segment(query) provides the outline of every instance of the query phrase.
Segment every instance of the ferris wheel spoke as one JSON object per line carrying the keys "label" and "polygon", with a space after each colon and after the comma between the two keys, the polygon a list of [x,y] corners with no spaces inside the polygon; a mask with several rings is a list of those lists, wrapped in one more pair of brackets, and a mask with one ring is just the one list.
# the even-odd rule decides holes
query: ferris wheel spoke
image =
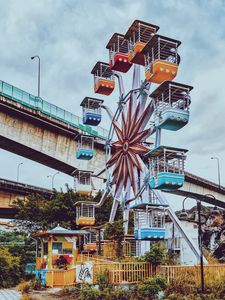
{"label": "ferris wheel spoke", "polygon": [[107,167],[111,167],[112,165],[116,163],[115,167],[115,169],[117,165],[120,160],[120,159],[122,155],[122,151],[123,150],[119,151],[113,154],[109,160],[107,162]]}
{"label": "ferris wheel spoke", "polygon": [[149,120],[151,116],[151,113],[152,107],[151,103],[150,103],[142,114],[140,118],[138,120],[134,127],[134,129],[131,134],[130,139],[134,138],[139,131],[141,126],[144,124],[148,124],[147,123]]}
{"label": "ferris wheel spoke", "polygon": [[114,127],[115,130],[118,138],[121,143],[123,142],[123,134],[121,129],[119,127],[117,122],[116,124],[115,120],[113,123]]}
{"label": "ferris wheel spoke", "polygon": [[[150,129],[146,129],[146,130],[140,132],[133,138],[134,139],[130,141],[130,144],[134,144],[145,141],[150,135]],[[146,149],[148,150],[147,147]]]}

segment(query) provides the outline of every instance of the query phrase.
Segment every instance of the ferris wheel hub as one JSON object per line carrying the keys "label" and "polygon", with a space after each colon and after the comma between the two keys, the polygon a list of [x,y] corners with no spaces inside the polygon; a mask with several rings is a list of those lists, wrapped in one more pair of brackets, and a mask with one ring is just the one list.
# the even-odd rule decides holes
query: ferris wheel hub
{"label": "ferris wheel hub", "polygon": [[126,153],[128,151],[129,147],[129,143],[127,140],[123,145],[123,151]]}

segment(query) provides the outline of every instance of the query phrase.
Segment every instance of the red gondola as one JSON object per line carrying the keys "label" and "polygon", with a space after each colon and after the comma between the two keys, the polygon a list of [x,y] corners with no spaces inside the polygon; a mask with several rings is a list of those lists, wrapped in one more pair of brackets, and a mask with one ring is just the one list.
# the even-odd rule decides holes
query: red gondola
{"label": "red gondola", "polygon": [[107,45],[106,48],[109,49],[109,61],[110,61],[109,65],[111,69],[117,71],[125,73],[131,68],[132,64],[132,63],[129,62],[128,57],[128,50],[129,52],[128,46],[128,42],[125,38],[124,40],[124,35],[118,33],[114,33]]}

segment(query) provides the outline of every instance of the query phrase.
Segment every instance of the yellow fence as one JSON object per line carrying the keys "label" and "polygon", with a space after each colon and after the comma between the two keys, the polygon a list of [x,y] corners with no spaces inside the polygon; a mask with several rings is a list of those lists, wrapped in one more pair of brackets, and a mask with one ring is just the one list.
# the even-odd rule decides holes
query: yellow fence
{"label": "yellow fence", "polygon": [[94,264],[94,283],[96,283],[99,275],[104,273],[107,269],[109,278],[109,282],[113,284],[130,284],[140,282],[155,275],[154,269],[153,269],[151,264],[146,262],[127,262],[123,263],[98,263]]}
{"label": "yellow fence", "polygon": [[72,286],[75,284],[76,278],[76,268],[71,268],[73,269],[65,270],[55,270],[47,271],[46,274],[46,285],[50,287],[59,287],[68,286]]}
{"label": "yellow fence", "polygon": [[[174,281],[178,282],[187,281],[192,285],[195,286],[199,286],[200,282],[200,267],[199,265],[197,266],[160,266],[157,271],[157,273],[161,275],[170,283]],[[214,265],[205,265],[204,268],[204,277],[206,284],[213,280],[224,278],[225,281],[225,264],[218,264]]]}

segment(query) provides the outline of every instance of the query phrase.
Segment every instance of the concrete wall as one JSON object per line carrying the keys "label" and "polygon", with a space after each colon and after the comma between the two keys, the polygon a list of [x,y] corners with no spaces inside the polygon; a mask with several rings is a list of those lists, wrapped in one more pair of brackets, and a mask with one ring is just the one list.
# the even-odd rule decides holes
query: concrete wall
{"label": "concrete wall", "polygon": [[79,160],[76,159],[76,151],[78,143],[75,139],[77,134],[57,128],[54,125],[46,127],[44,123],[34,123],[30,120],[26,120],[19,115],[12,115],[8,112],[0,111],[0,142],[2,148],[44,164],[55,169],[70,175],[76,169],[88,170],[97,173],[101,171],[104,165],[105,159],[104,151],[95,147],[95,158],[89,161]]}

